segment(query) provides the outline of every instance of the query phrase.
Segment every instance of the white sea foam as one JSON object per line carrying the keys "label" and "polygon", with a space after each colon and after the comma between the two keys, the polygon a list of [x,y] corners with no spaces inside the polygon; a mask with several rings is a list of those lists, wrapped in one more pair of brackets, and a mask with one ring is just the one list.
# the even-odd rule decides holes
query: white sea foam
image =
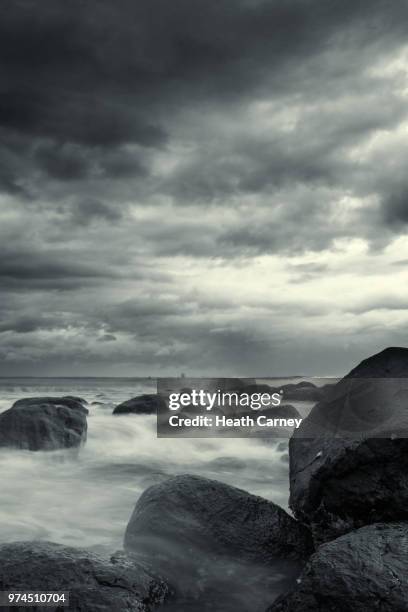
{"label": "white sea foam", "polygon": [[145,488],[173,474],[192,473],[223,481],[267,498],[286,508],[288,495],[287,441],[281,440],[265,442],[254,439],[221,438],[189,439],[157,439],[155,416],[112,415],[112,406],[142,392],[152,392],[153,381],[63,380],[57,381],[3,381],[0,385],[0,411],[9,408],[14,401],[22,397],[45,395],[79,395],[88,400],[102,403],[89,406],[88,439],[77,459],[68,452],[31,452],[2,449],[0,453],[0,483],[1,491],[0,520],[0,542],[27,539],[47,539],[69,545],[112,551],[120,547],[126,525],[137,499]]}

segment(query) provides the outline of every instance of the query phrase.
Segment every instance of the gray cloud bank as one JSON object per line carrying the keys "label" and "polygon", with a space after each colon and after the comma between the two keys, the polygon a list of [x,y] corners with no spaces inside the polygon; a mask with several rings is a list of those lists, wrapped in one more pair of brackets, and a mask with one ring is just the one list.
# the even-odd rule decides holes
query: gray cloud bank
{"label": "gray cloud bank", "polygon": [[163,0],[107,2],[8,0],[0,7],[0,256],[0,374],[78,375],[213,374],[267,375],[306,372],[318,375],[336,375],[373,350],[407,341],[408,182],[407,178],[408,8],[406,1],[226,0]]}

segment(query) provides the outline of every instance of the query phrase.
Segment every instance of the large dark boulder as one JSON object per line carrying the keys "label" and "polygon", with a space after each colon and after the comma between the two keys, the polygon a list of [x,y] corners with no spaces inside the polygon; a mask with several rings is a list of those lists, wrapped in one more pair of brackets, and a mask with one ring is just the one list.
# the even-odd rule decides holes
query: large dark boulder
{"label": "large dark boulder", "polygon": [[[267,443],[275,444],[277,438],[286,438],[288,441],[296,424],[296,421],[302,420],[302,416],[296,408],[289,404],[280,404],[280,405],[256,411],[252,410],[248,410],[244,414],[254,419],[255,424],[252,428],[244,427],[240,429],[241,435],[248,437],[255,437],[261,439]],[[278,424],[274,427],[270,426],[258,426],[256,423],[259,416],[265,417],[265,419],[284,419],[289,421],[289,425]]]}
{"label": "large dark boulder", "polygon": [[69,395],[71,396],[65,396],[64,400],[65,399],[71,399],[80,403],[84,405],[88,404],[87,400],[81,397],[77,396],[73,396]]}
{"label": "large dark boulder", "polygon": [[128,400],[116,406],[113,411],[113,415],[128,414],[156,414],[159,408],[165,408],[164,400],[157,394],[144,394]]}
{"label": "large dark boulder", "polygon": [[388,521],[408,518],[408,377],[408,349],[390,348],[364,361],[332,388],[326,399],[317,404],[290,440],[290,504],[297,518],[311,526],[316,542],[325,541],[364,525],[384,520]]}
{"label": "large dark boulder", "polygon": [[392,612],[408,612],[408,523],[396,523],[386,524],[380,523],[364,527],[323,545],[318,550],[310,559],[301,575],[293,592],[286,596],[280,598],[269,608],[267,612],[366,612],[371,611]]}
{"label": "large dark boulder", "polygon": [[[167,586],[152,574],[148,567],[137,562],[123,553],[117,553],[108,559],[85,551],[48,542],[17,542],[0,546],[0,591],[36,591],[47,592],[64,591],[69,592],[69,608],[56,606],[45,607],[51,612],[67,609],[73,612],[93,611],[98,612],[150,612],[155,606],[164,602],[168,592]],[[44,608],[33,606],[30,610],[39,610]],[[11,608],[16,611],[21,608]]]}
{"label": "large dark boulder", "polygon": [[88,411],[79,400],[69,397],[37,397],[32,398],[26,398],[16,401],[11,408],[0,414],[0,447],[10,447],[34,451],[43,450],[53,450],[65,448],[76,448],[85,442],[87,431],[87,418]]}
{"label": "large dark boulder", "polygon": [[297,419],[301,419],[302,417],[298,410],[294,406],[290,404],[280,404],[280,405],[258,411],[251,411],[252,416],[262,415],[268,418],[274,418]]}
{"label": "large dark boulder", "polygon": [[324,388],[320,388],[311,382],[305,381],[301,381],[298,383],[289,383],[280,387],[280,391],[282,391],[283,401],[319,401],[324,395]]}
{"label": "large dark boulder", "polygon": [[271,597],[285,590],[300,570],[301,562],[312,551],[309,533],[283,510],[271,502],[220,482],[194,476],[184,475],[171,478],[146,490],[138,501],[126,530],[124,545],[126,550],[141,554],[159,573],[163,573],[177,593],[174,610],[212,610],[216,600],[220,610],[263,611]]}
{"label": "large dark boulder", "polygon": [[125,537],[125,548],[129,550],[146,550],[160,554],[167,545],[172,555],[175,548],[182,547],[184,551],[193,548],[216,554],[238,554],[242,558],[265,563],[275,560],[276,555],[293,559],[303,559],[310,551],[308,537],[303,527],[278,506],[272,502],[221,482],[197,476],[187,475],[180,475],[148,488],[139,499],[127,527]]}
{"label": "large dark boulder", "polygon": [[23,398],[14,402],[12,408],[15,408],[25,406],[35,406],[46,403],[53,404],[57,404],[75,410],[88,414],[88,410],[83,404],[87,402],[81,398],[73,396],[53,397],[55,396],[46,396],[42,397],[35,397]]}

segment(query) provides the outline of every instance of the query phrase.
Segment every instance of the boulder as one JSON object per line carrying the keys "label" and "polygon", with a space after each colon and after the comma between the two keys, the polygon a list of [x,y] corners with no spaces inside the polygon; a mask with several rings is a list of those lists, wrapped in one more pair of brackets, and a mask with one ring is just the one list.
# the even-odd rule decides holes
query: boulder
{"label": "boulder", "polygon": [[87,400],[78,396],[65,396],[64,400],[65,399],[71,399],[80,403],[84,405],[88,404]]}
{"label": "boulder", "polygon": [[15,408],[25,406],[35,406],[46,403],[59,405],[88,414],[88,410],[83,404],[87,402],[80,398],[72,396],[55,397],[51,396],[46,396],[42,397],[37,397],[23,398],[16,401],[11,408]]}
{"label": "boulder", "polygon": [[85,442],[87,431],[87,417],[88,411],[77,399],[66,397],[36,397],[26,398],[16,401],[11,408],[0,414],[0,447],[10,447],[34,451],[43,450],[53,450],[65,448],[76,448]]}
{"label": "boulder", "polygon": [[205,610],[214,608],[214,601],[222,610],[263,611],[273,594],[277,595],[285,590],[300,570],[302,561],[312,552],[309,533],[283,510],[274,503],[222,483],[197,476],[181,475],[169,479],[146,490],[139,499],[126,530],[124,543],[125,549],[141,556],[169,581],[176,593],[175,610]]}
{"label": "boulder", "polygon": [[408,519],[408,378],[408,349],[390,348],[364,361],[333,387],[325,399],[317,404],[290,439],[290,504],[297,518],[310,525],[317,543],[329,540],[358,527],[375,522]]}
{"label": "boulder", "polygon": [[[150,612],[153,606],[163,603],[169,590],[164,582],[154,576],[148,567],[137,562],[123,553],[117,553],[108,559],[83,550],[64,546],[48,542],[18,542],[0,545],[0,591],[34,591],[49,592],[62,591],[69,592],[69,611],[80,612],[86,610],[114,612]],[[57,604],[45,607],[51,612],[66,609]],[[39,610],[43,608],[32,606],[30,610]]]}
{"label": "boulder", "polygon": [[319,399],[323,399],[325,397],[329,396],[336,383],[334,382],[330,383],[328,383],[319,387],[319,390],[322,395]]}
{"label": "boulder", "polygon": [[303,418],[299,412],[293,405],[289,404],[282,404],[275,407],[271,407],[254,413],[252,410],[252,415],[262,414],[269,418],[275,418],[296,419]]}
{"label": "boulder", "polygon": [[[277,555],[296,560],[304,558],[311,550],[307,531],[281,508],[272,502],[221,482],[197,476],[181,475],[170,478],[161,484],[148,488],[139,499],[127,527],[125,537],[125,549],[141,551],[141,546],[150,553],[161,554],[167,547],[171,555],[179,546],[184,549],[195,548],[211,553],[232,555],[237,554],[242,558],[267,563],[275,560]],[[164,512],[166,520],[162,521]]]}
{"label": "boulder", "polygon": [[[289,426],[278,425],[275,427],[264,427],[255,425],[250,428],[244,427],[240,429],[241,435],[247,437],[255,437],[263,440],[263,442],[271,443],[275,443],[277,438],[284,438],[288,440],[292,434],[295,425]],[[261,415],[267,419],[285,419],[289,420],[302,419],[302,417],[298,410],[293,406],[289,404],[283,404],[256,411],[252,410],[247,410],[244,414],[254,419],[256,424],[257,417],[261,416]]]}
{"label": "boulder", "polygon": [[266,612],[364,612],[378,610],[382,612],[406,612],[408,608],[408,523],[380,523],[366,526],[321,546],[308,562],[294,589],[289,595],[280,597]]}
{"label": "boulder", "polygon": [[128,400],[116,406],[113,411],[113,415],[128,414],[156,414],[160,407],[165,408],[164,400],[157,394],[144,394]]}

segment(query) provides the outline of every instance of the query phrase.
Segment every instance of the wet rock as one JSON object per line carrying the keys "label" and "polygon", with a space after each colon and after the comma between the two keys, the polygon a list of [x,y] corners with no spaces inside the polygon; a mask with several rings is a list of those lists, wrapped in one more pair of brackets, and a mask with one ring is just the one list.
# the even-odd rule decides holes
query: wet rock
{"label": "wet rock", "polygon": [[248,416],[256,420],[258,416],[262,415],[264,417],[272,419],[280,418],[281,419],[297,419],[302,418],[298,410],[293,406],[289,404],[282,404],[277,406],[273,406],[256,410],[245,408],[239,416]]}
{"label": "wet rock", "polygon": [[297,419],[302,418],[298,410],[293,406],[289,404],[282,404],[275,407],[268,408],[259,412],[255,412],[255,415],[260,414],[264,415],[268,418],[274,418]]}
{"label": "wet rock", "polygon": [[159,408],[165,408],[164,400],[158,394],[144,394],[131,399],[124,402],[115,407],[113,411],[113,415],[128,414],[156,414]]}
{"label": "wet rock", "polygon": [[408,523],[384,523],[364,527],[323,545],[318,550],[309,560],[294,589],[289,595],[281,597],[266,612],[364,612],[378,610],[382,612],[406,612],[408,608]]}
{"label": "wet rock", "polygon": [[43,450],[55,450],[65,448],[76,448],[85,442],[87,431],[87,418],[88,410],[76,399],[68,397],[36,397],[20,399],[10,409],[0,414],[0,447],[10,447],[34,451]]}
{"label": "wet rock", "polygon": [[[272,593],[278,594],[286,589],[295,575],[300,571],[301,562],[311,551],[310,537],[307,531],[283,510],[271,502],[220,482],[195,476],[184,475],[171,478],[146,490],[138,501],[126,531],[124,544],[126,550],[138,553],[169,581],[177,594],[178,609],[205,610],[217,601],[218,609],[250,611],[264,610]],[[245,583],[245,591],[241,588]]]}
{"label": "wet rock", "polygon": [[285,401],[319,401],[323,397],[325,393],[324,389],[318,387],[312,383],[307,381],[302,381],[298,383],[292,383],[280,386],[280,391],[282,391],[283,399]]}
{"label": "wet rock", "polygon": [[[168,593],[168,589],[164,582],[154,576],[148,567],[122,553],[117,553],[108,559],[81,549],[71,548],[48,542],[17,542],[0,546],[0,591],[38,591],[45,592],[68,591],[70,599],[69,610],[75,612],[90,610],[101,612],[131,612],[150,612],[155,606],[164,602]],[[57,605],[45,608],[51,612],[66,609]],[[39,610],[43,608],[33,606],[29,610]],[[16,611],[21,608],[11,608]]]}
{"label": "wet rock", "polygon": [[[238,554],[251,560],[258,560],[266,563],[275,559],[277,554],[286,558],[297,559],[303,558],[310,551],[307,532],[281,508],[272,502],[223,483],[198,476],[180,475],[169,479],[158,486],[154,486],[144,492],[137,502],[134,512],[127,527],[125,538],[125,547],[130,550],[140,550],[140,544],[150,551],[160,552],[163,543],[174,543],[177,548],[180,544],[184,548],[195,547],[210,552],[233,554]],[[155,549],[155,542],[151,541],[151,536],[160,540],[159,548]],[[163,510],[167,520],[163,522]],[[145,534],[148,540],[144,544]]]}
{"label": "wet rock", "polygon": [[[250,410],[245,412],[244,414],[254,419],[255,425],[250,428],[246,427],[241,429],[242,435],[249,437],[255,437],[268,444],[275,444],[277,438],[286,438],[288,441],[296,425],[296,420],[301,420],[302,416],[296,408],[289,404],[284,404],[257,411]],[[262,417],[265,424],[266,420],[284,419],[275,426],[265,426],[257,425],[258,417]],[[284,421],[288,422],[284,425]]]}
{"label": "wet rock", "polygon": [[87,400],[86,400],[83,398],[76,396],[65,396],[64,400],[65,399],[71,399],[84,405],[88,404]]}
{"label": "wet rock", "polygon": [[88,414],[88,409],[82,404],[86,403],[85,400],[72,396],[55,397],[51,396],[45,396],[43,397],[35,397],[23,398],[17,401],[13,404],[12,408],[18,408],[24,406],[36,406],[39,404],[44,404],[46,403],[64,406],[73,410],[77,410],[84,413],[84,414]]}
{"label": "wet rock", "polygon": [[334,387],[327,398],[316,405],[290,440],[290,504],[296,516],[303,522],[310,524],[317,543],[334,538],[350,530],[375,522],[408,519],[408,378],[408,349],[390,348],[362,362]]}
{"label": "wet rock", "polygon": [[319,389],[322,395],[322,397],[318,399],[328,398],[326,397],[328,397],[335,386],[337,384],[334,382],[332,383],[328,383],[319,387]]}

